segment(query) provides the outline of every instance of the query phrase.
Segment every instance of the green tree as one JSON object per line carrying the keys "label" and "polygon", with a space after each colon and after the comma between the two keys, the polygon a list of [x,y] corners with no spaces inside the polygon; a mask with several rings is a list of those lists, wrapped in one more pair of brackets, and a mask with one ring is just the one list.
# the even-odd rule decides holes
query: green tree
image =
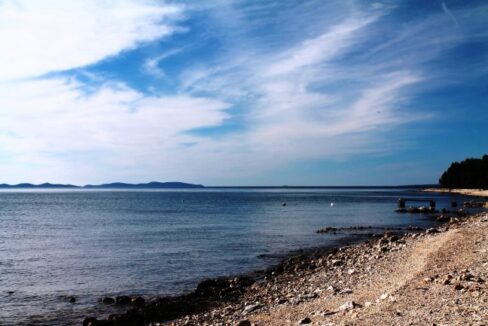
{"label": "green tree", "polygon": [[446,188],[469,188],[488,189],[488,155],[484,155],[481,159],[475,158],[468,158],[461,162],[453,162],[450,166],[442,175],[439,180],[440,185]]}

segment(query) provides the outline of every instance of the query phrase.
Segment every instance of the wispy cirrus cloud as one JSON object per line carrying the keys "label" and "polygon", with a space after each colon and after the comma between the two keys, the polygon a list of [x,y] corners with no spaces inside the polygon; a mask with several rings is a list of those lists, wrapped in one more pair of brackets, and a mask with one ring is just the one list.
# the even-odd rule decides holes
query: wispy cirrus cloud
{"label": "wispy cirrus cloud", "polygon": [[162,78],[167,76],[165,72],[160,66],[161,63],[166,59],[179,53],[184,49],[182,48],[176,48],[163,52],[163,53],[156,56],[157,57],[152,57],[145,60],[143,67],[143,71],[147,73],[156,77]]}
{"label": "wispy cirrus cloud", "polygon": [[[201,4],[190,1],[169,4],[162,1],[139,1],[67,3],[55,0],[43,3],[0,1],[0,42],[13,45],[0,55],[0,160],[3,168],[0,179],[24,181],[95,182],[122,180],[138,182],[154,179],[177,179],[212,184],[238,184],[287,183],[290,175],[300,176],[299,183],[310,184],[329,183],[304,170],[309,161],[353,161],[358,157],[395,154],[406,141],[397,132],[436,116],[436,111],[419,109],[423,103],[417,99],[425,92],[456,81],[448,75],[443,62],[449,52],[470,40],[480,42],[488,37],[481,27],[486,7],[461,9],[440,4],[426,16],[400,15],[407,5],[401,2],[393,4],[315,0],[274,2],[224,1]],[[459,24],[453,24],[449,12]]]}

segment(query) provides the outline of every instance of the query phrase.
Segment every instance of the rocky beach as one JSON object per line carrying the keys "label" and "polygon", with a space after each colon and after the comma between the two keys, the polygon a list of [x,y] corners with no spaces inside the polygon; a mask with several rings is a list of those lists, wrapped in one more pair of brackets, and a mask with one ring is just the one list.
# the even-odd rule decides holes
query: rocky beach
{"label": "rocky beach", "polygon": [[248,277],[213,279],[201,282],[193,292],[182,296],[162,298],[146,303],[141,302],[123,314],[114,314],[101,321],[89,316],[83,322],[84,326],[111,325],[296,325],[304,324],[321,325],[485,325],[488,318],[488,268],[488,213],[479,213],[474,215],[453,215],[437,227],[424,230],[413,229],[408,231],[385,231],[381,234],[371,235],[370,240],[359,244],[332,249],[314,251],[306,254],[290,257],[279,265],[259,274]]}
{"label": "rocky beach", "polygon": [[472,196],[484,197],[488,197],[488,190],[480,189],[457,189],[437,188],[428,188],[423,191],[425,192],[446,193],[452,193],[465,195]]}

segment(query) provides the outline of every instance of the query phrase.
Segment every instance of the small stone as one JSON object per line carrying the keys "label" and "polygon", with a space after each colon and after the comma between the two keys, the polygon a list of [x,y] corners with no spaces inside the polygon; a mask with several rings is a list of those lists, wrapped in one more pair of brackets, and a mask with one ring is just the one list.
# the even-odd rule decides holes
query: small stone
{"label": "small stone", "polygon": [[455,290],[461,290],[465,287],[460,283],[456,283],[454,287]]}
{"label": "small stone", "polygon": [[132,298],[131,302],[132,304],[137,306],[141,306],[145,304],[145,299],[142,297],[139,296],[137,297]]}
{"label": "small stone", "polygon": [[346,302],[338,308],[340,309],[338,310],[345,311],[351,310],[357,307],[359,307],[359,305],[353,301],[350,301]]}
{"label": "small stone", "polygon": [[355,270],[353,269],[349,269],[347,273],[349,274],[347,275],[351,275],[355,273]]}
{"label": "small stone", "polygon": [[308,317],[307,317],[303,319],[299,322],[300,325],[305,324],[310,324],[312,322],[310,318]]}
{"label": "small stone", "polygon": [[387,293],[385,293],[380,296],[380,300],[384,300],[388,298],[389,296],[389,294]]}
{"label": "small stone", "polygon": [[309,293],[301,295],[300,298],[305,299],[310,299],[317,298],[318,296],[318,294],[314,292],[313,293]]}
{"label": "small stone", "polygon": [[331,261],[332,265],[335,266],[339,266],[343,265],[343,261],[336,259],[335,259]]}
{"label": "small stone", "polygon": [[256,303],[248,305],[245,306],[243,312],[244,315],[248,314],[258,309],[262,306],[260,302],[256,302]]}
{"label": "small stone", "polygon": [[82,324],[83,326],[87,326],[91,324],[96,322],[98,320],[94,317],[85,317]]}
{"label": "small stone", "polygon": [[341,289],[340,294],[349,294],[353,293],[353,290],[349,288],[346,288],[342,290]]}
{"label": "small stone", "polygon": [[115,303],[115,300],[111,297],[106,297],[102,299],[102,303],[107,304],[111,304]]}

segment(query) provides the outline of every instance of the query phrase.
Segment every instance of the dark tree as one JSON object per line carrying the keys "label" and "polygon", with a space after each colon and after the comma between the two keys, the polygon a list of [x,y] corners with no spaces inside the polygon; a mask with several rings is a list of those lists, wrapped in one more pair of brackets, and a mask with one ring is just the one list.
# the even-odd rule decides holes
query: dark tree
{"label": "dark tree", "polygon": [[460,162],[453,162],[450,166],[442,175],[439,180],[440,185],[446,188],[465,188],[488,189],[488,155],[484,155],[481,159],[474,158],[470,158]]}

